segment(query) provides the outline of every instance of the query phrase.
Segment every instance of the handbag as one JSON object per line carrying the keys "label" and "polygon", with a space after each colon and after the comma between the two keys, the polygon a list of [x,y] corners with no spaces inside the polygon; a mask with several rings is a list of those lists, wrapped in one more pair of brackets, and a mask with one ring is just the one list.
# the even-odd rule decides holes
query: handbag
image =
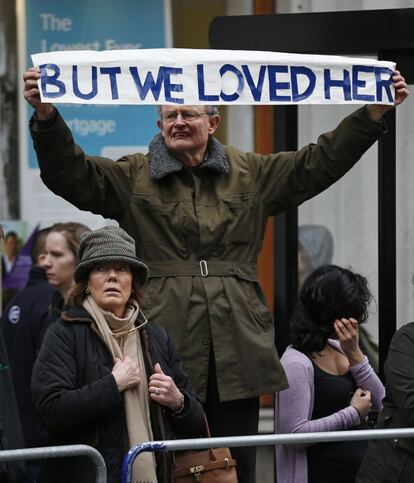
{"label": "handbag", "polygon": [[[236,468],[236,460],[232,458],[229,448],[213,448],[197,451],[188,451],[178,454],[172,452],[171,483],[192,483],[198,481],[204,483],[238,483]],[[206,416],[204,414],[206,437],[210,438],[211,436]]]}

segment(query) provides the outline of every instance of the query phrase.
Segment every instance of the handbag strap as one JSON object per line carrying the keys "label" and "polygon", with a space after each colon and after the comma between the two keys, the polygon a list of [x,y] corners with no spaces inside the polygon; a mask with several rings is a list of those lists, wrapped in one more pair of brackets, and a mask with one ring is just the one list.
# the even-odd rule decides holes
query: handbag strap
{"label": "handbag strap", "polygon": [[[210,428],[208,424],[207,417],[205,412],[203,412],[204,426],[204,433],[207,438],[211,438]],[[171,456],[173,471],[178,471],[173,469],[178,467],[175,461],[175,451],[173,451]],[[217,459],[213,448],[209,448],[209,450],[211,454],[211,458],[212,460],[216,460]],[[237,461],[233,459],[229,459],[230,465],[231,466],[235,466]],[[207,466],[220,464],[222,463],[215,462],[213,463],[209,463],[211,464],[204,467],[207,468]],[[221,468],[221,465],[217,467]]]}
{"label": "handbag strap", "polygon": [[[211,438],[211,435],[207,418],[205,412],[203,412],[204,426],[204,431],[205,437],[210,438]],[[176,469],[175,453],[173,450],[172,455],[172,467]],[[211,458],[215,460],[216,459],[213,448],[210,448],[209,450],[211,454]]]}
{"label": "handbag strap", "polygon": [[222,460],[190,468],[185,468],[180,470],[176,469],[172,469],[172,477],[180,477],[188,475],[198,473],[196,472],[202,473],[213,470],[218,469],[229,469],[232,467],[236,466],[236,460],[232,458]]}
{"label": "handbag strap", "polygon": [[211,435],[207,418],[205,412],[203,413],[204,421],[204,430],[207,438],[211,438]]}

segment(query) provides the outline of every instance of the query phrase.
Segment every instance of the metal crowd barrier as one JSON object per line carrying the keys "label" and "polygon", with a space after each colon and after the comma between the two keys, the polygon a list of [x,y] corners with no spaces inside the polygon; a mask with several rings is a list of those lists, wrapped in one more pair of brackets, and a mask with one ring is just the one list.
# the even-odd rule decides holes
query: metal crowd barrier
{"label": "metal crowd barrier", "polygon": [[300,444],[326,442],[388,439],[414,437],[414,428],[404,428],[400,429],[349,430],[345,431],[319,432],[295,434],[271,434],[254,436],[232,437],[208,438],[190,439],[172,440],[148,442],[132,447],[124,458],[122,473],[122,483],[131,483],[132,479],[132,466],[134,461],[142,452],[155,451],[195,450],[216,447],[262,446],[264,445],[287,444]]}
{"label": "metal crowd barrier", "polygon": [[[124,459],[122,471],[122,483],[131,483],[133,462],[144,451],[162,451],[195,450],[216,447],[258,446],[282,444],[301,444],[325,442],[369,440],[404,438],[414,438],[414,428],[396,429],[353,430],[343,431],[321,432],[294,434],[271,434],[254,436],[232,437],[187,439],[147,442],[131,448]],[[58,446],[24,449],[6,450],[0,451],[0,461],[9,461],[39,459],[45,459],[61,457],[88,456],[94,461],[96,469],[95,483],[107,483],[106,466],[102,456],[95,448],[85,445],[67,445],[65,446]]]}
{"label": "metal crowd barrier", "polygon": [[107,483],[107,477],[105,461],[102,456],[95,448],[85,445],[68,445],[64,446],[57,446],[22,449],[6,450],[0,451],[0,461],[7,461],[39,459],[45,459],[61,457],[87,456],[91,458],[95,464],[96,471],[95,483]]}

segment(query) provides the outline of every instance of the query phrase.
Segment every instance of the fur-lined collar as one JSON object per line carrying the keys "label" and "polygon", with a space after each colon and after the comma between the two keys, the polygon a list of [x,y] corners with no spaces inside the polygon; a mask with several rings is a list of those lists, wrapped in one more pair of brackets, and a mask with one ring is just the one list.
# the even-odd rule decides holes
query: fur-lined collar
{"label": "fur-lined collar", "polygon": [[[154,137],[149,147],[149,151],[150,175],[152,179],[160,179],[172,173],[183,169],[183,163],[170,152],[165,144],[162,134],[160,133]],[[207,148],[206,160],[198,168],[209,168],[223,174],[228,174],[229,170],[229,166],[226,154],[223,145],[213,137],[210,137]]]}

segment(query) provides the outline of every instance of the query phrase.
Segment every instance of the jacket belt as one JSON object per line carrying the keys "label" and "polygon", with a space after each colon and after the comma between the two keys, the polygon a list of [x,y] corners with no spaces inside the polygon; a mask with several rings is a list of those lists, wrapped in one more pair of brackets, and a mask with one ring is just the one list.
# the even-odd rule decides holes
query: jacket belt
{"label": "jacket belt", "polygon": [[174,260],[161,260],[157,261],[147,261],[149,268],[149,278],[177,276],[199,276],[203,277],[214,276],[226,276],[239,278],[250,281],[257,281],[257,267],[255,263],[248,263],[228,261],[214,261],[202,260],[198,261]]}

